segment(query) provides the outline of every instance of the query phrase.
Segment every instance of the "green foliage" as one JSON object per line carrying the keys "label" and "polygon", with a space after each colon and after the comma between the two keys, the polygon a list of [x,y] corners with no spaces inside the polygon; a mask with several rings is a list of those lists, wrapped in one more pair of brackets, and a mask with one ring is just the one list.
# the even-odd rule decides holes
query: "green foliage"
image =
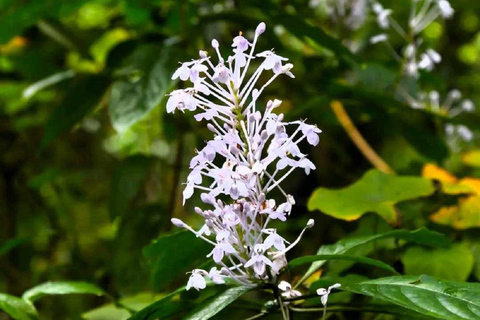
{"label": "green foliage", "polygon": [[100,101],[109,83],[107,76],[82,76],[73,80],[72,86],[67,92],[65,97],[60,105],[55,108],[46,123],[44,135],[42,139],[42,146],[47,146],[62,134],[68,131],[90,113]]}
{"label": "green foliage", "polygon": [[163,100],[167,92],[172,85],[170,78],[172,72],[172,68],[169,64],[169,51],[157,45],[146,45],[140,47],[124,60],[124,67],[119,71],[123,76],[115,81],[112,86],[110,96],[109,113],[112,124],[117,131],[123,132],[136,123],[145,116]]}
{"label": "green foliage", "polygon": [[387,270],[395,274],[399,274],[396,270],[387,264],[377,260],[364,257],[359,257],[350,255],[340,254],[330,255],[327,254],[323,255],[319,255],[305,256],[291,260],[288,265],[291,269],[301,265],[307,264],[318,261],[341,260],[353,261],[357,263],[367,264],[373,266]]}
{"label": "green foliage", "polygon": [[418,275],[427,274],[442,279],[457,281],[466,281],[472,271],[474,264],[474,258],[471,251],[464,245],[459,244],[446,249],[440,249],[428,250],[421,247],[411,247],[407,249],[402,258],[402,262],[404,265],[406,275]]}
{"label": "green foliage", "polygon": [[[427,229],[420,229],[415,231],[400,230],[396,230],[380,234],[360,237],[346,238],[334,244],[321,246],[317,251],[317,255],[334,255],[343,254],[357,247],[376,241],[393,238],[404,240],[433,247],[448,247],[450,243],[444,235]],[[309,277],[326,263],[326,259],[322,261],[315,261],[310,267],[306,273],[299,282],[301,283]]]}
{"label": "green foliage", "polygon": [[83,294],[91,294],[99,296],[106,294],[102,289],[92,284],[84,282],[47,282],[32,288],[26,291],[22,296],[23,299],[32,303],[44,296],[51,295],[60,295]]}
{"label": "green foliage", "polygon": [[0,310],[4,311],[11,317],[16,320],[39,320],[35,307],[28,302],[20,298],[11,295],[0,293]]}
{"label": "green foliage", "polygon": [[207,301],[201,304],[197,309],[193,310],[190,314],[186,316],[185,320],[196,320],[209,319],[218,313],[234,301],[252,289],[250,287],[240,286],[236,287],[230,288],[223,292],[211,298]]}
{"label": "green foliage", "polygon": [[[197,238],[193,234],[188,231],[182,231],[162,236],[153,242],[144,249],[144,254],[152,267],[152,282],[155,290],[162,290],[176,280],[178,276],[182,275],[196,267],[200,266],[206,259],[205,257],[211,249],[209,245]],[[187,280],[185,275],[183,280]]]}
{"label": "green foliage", "polygon": [[343,189],[335,190],[320,188],[315,191],[310,198],[308,204],[309,211],[319,210],[331,216],[349,221],[357,219],[367,212],[376,212],[383,218],[389,222],[395,224],[398,220],[394,205],[399,202],[413,199],[430,195],[434,192],[433,184],[429,180],[417,177],[402,177],[386,174],[376,170],[371,170],[364,175],[361,180],[350,186]]}
{"label": "green foliage", "polygon": [[352,285],[347,285],[342,289],[374,297],[378,299],[393,303],[422,314],[445,320],[472,320],[480,318],[480,284],[470,284],[447,281],[443,281],[427,276],[416,277],[410,276],[400,276],[398,277],[382,278],[363,282]]}

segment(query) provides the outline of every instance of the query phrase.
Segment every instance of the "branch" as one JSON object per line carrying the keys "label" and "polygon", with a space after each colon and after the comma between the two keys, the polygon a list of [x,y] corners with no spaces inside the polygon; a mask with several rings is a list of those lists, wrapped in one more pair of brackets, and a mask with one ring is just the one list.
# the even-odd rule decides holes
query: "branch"
{"label": "branch", "polygon": [[337,100],[331,101],[331,107],[337,118],[349,136],[352,141],[369,162],[376,168],[385,173],[395,174],[395,172],[372,148],[364,138],[355,126],[350,118],[346,112],[341,102]]}

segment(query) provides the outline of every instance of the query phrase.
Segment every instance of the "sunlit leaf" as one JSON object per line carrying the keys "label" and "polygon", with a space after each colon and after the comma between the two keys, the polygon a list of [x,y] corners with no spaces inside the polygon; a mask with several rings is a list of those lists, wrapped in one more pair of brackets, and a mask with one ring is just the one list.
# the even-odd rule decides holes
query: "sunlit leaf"
{"label": "sunlit leaf", "polygon": [[420,247],[411,247],[407,249],[402,258],[402,262],[404,265],[406,275],[417,275],[426,274],[443,279],[457,281],[465,281],[472,271],[474,263],[474,259],[471,251],[465,245],[457,244],[449,248],[433,249],[427,249]]}
{"label": "sunlit leaf", "polygon": [[461,230],[472,228],[480,227],[480,196],[474,195],[459,199],[457,205],[443,207],[431,215],[430,218],[433,222],[444,225],[450,226],[456,229]]}
{"label": "sunlit leaf", "polygon": [[369,296],[392,303],[425,315],[447,320],[476,320],[480,318],[480,284],[474,283],[464,283],[449,281],[438,280],[428,276],[398,276],[366,281],[355,284],[345,284],[341,289]]}
{"label": "sunlit leaf", "polygon": [[358,219],[364,214],[368,212],[374,212],[378,214],[390,223],[396,224],[397,220],[397,216],[394,205],[398,202],[414,199],[430,195],[435,191],[432,182],[427,179],[418,177],[400,176],[385,174],[377,170],[370,170],[357,182],[345,188],[337,190],[318,188],[311,196],[308,202],[308,208],[310,211],[319,210],[333,217],[349,221]]}
{"label": "sunlit leaf", "polygon": [[38,320],[37,312],[34,306],[23,299],[18,297],[6,294],[0,293],[0,309],[7,313],[10,317],[16,320]]}
{"label": "sunlit leaf", "polygon": [[84,282],[47,282],[34,287],[28,290],[24,293],[22,297],[27,301],[34,302],[39,299],[47,295],[59,295],[82,294],[90,294],[100,296],[106,293],[100,288],[93,284]]}
{"label": "sunlit leaf", "polygon": [[434,164],[425,164],[422,171],[422,176],[426,178],[432,179],[441,182],[442,190],[444,193],[453,195],[471,193],[472,189],[466,184],[460,183],[456,177],[446,170]]}

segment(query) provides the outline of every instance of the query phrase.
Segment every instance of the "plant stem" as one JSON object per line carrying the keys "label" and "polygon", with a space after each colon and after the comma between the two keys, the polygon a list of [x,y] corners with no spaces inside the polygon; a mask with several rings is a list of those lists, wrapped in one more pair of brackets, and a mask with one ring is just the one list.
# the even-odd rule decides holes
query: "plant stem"
{"label": "plant stem", "polygon": [[357,147],[360,151],[371,164],[382,172],[386,173],[395,174],[394,170],[378,155],[368,143],[360,133],[351,120],[340,101],[335,100],[331,102],[331,107],[337,118],[349,136],[352,141]]}

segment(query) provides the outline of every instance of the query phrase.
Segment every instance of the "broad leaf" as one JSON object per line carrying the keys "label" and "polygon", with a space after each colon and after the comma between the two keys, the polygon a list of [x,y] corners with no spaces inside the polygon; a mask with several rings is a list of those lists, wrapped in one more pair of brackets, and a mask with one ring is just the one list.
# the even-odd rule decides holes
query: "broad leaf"
{"label": "broad leaf", "polygon": [[36,286],[28,290],[24,293],[22,297],[27,301],[34,302],[39,299],[47,295],[59,295],[82,294],[91,294],[99,296],[106,294],[102,289],[92,284],[84,282],[48,282],[43,284]]}
{"label": "broad leaf", "polygon": [[182,231],[160,237],[144,249],[144,255],[149,261],[152,267],[152,278],[154,290],[161,290],[176,280],[180,275],[185,283],[188,277],[185,273],[200,265],[206,260],[206,255],[212,250],[211,246],[188,231]]}
{"label": "broad leaf", "polygon": [[414,276],[397,276],[367,281],[355,284],[345,284],[341,289],[369,296],[392,303],[428,316],[434,317],[447,320],[476,320],[480,318],[480,284],[476,283],[464,283],[438,280],[428,276],[412,277]]}
{"label": "broad leaf", "polygon": [[[360,246],[374,241],[393,238],[424,245],[432,247],[450,247],[450,242],[443,234],[423,228],[414,231],[400,230],[396,230],[374,235],[343,239],[334,244],[321,246],[317,252],[317,255],[330,254],[342,254],[347,252],[350,250]],[[326,262],[325,260],[314,262],[299,282],[301,283],[311,276],[314,272],[323,266]]]}
{"label": "broad leaf", "polygon": [[472,271],[474,264],[474,258],[471,251],[465,245],[457,244],[449,248],[434,249],[432,250],[419,247],[412,247],[408,248],[401,259],[405,269],[405,274],[410,275],[417,275],[426,274],[443,279],[457,281],[465,281]]}
{"label": "broad leaf", "polygon": [[430,180],[418,177],[396,176],[383,173],[377,170],[370,170],[357,182],[345,188],[337,190],[318,188],[311,196],[308,203],[308,208],[310,211],[319,210],[334,217],[348,221],[357,219],[367,212],[375,212],[389,222],[394,223],[398,222],[394,204],[398,202],[413,199],[430,195],[434,192],[434,186]]}
{"label": "broad leaf", "polygon": [[173,297],[184,291],[186,289],[183,287],[165,296],[159,300],[153,303],[131,316],[128,320],[152,320],[168,316],[172,314],[169,305]]}
{"label": "broad leaf", "polygon": [[341,254],[335,255],[324,254],[320,255],[316,255],[306,256],[299,258],[294,259],[289,262],[288,267],[293,268],[302,265],[318,261],[338,260],[342,260],[353,261],[359,263],[366,264],[378,267],[389,271],[395,274],[399,274],[396,270],[387,264],[383,262],[374,259],[349,255]]}
{"label": "broad leaf", "polygon": [[26,301],[18,297],[6,294],[0,293],[0,309],[7,313],[10,317],[16,320],[37,320],[38,318],[37,312],[34,306]]}
{"label": "broad leaf", "polygon": [[158,106],[173,83],[170,79],[172,72],[168,66],[167,56],[169,56],[166,51],[157,46],[144,46],[138,48],[125,62],[127,68],[122,72],[129,74],[124,78],[115,81],[112,87],[109,106],[109,113],[112,124],[117,131],[123,132],[140,120],[149,112],[154,108]]}
{"label": "broad leaf", "polygon": [[109,84],[109,78],[99,75],[93,75],[91,76],[83,76],[73,79],[73,84],[60,104],[54,109],[47,122],[42,140],[42,146],[47,146],[59,136],[63,134],[72,128],[95,108],[100,101]]}
{"label": "broad leaf", "polygon": [[215,315],[226,307],[241,296],[252,289],[250,287],[242,286],[231,288],[215,296],[203,303],[201,305],[185,318],[185,320],[204,320],[209,319]]}

